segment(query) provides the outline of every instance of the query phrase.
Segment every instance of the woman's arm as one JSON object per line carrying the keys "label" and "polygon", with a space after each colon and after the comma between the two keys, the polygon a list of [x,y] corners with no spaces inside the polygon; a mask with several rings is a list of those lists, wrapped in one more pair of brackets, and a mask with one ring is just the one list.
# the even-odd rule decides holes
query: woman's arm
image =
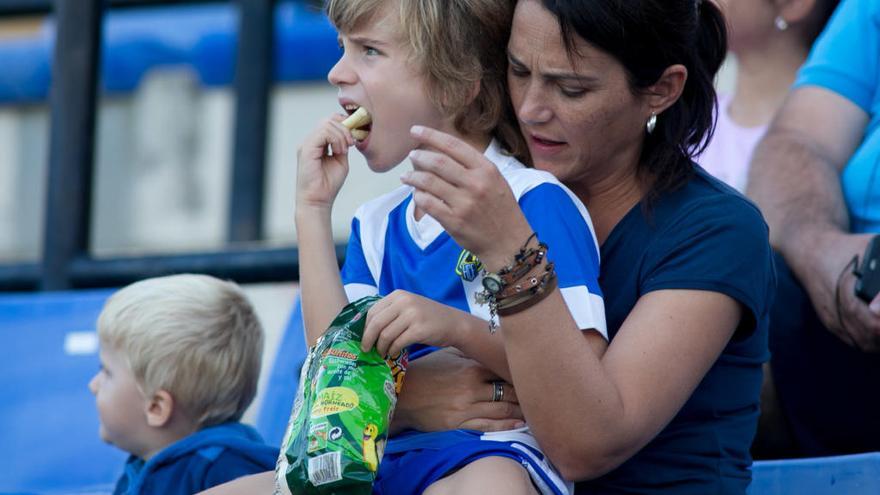
{"label": "woman's arm", "polygon": [[455,348],[437,350],[410,363],[395,411],[391,429],[392,433],[407,429],[414,429],[422,431],[438,431],[462,428],[484,431],[496,431],[512,429],[523,425],[523,416],[517,402],[516,390],[510,385],[505,383],[503,401],[493,402],[493,382],[500,378],[473,360],[465,357]]}
{"label": "woman's arm", "polygon": [[[655,437],[681,408],[729,341],[740,319],[741,309],[733,299],[719,293],[683,290],[663,290],[649,293],[641,297],[600,360],[590,342],[602,338],[592,332],[579,333],[565,315],[563,301],[556,293],[530,309],[505,318],[505,348],[523,412],[545,451],[567,479],[590,479],[605,473],[620,465]],[[529,331],[529,327],[539,324],[542,332]]]}

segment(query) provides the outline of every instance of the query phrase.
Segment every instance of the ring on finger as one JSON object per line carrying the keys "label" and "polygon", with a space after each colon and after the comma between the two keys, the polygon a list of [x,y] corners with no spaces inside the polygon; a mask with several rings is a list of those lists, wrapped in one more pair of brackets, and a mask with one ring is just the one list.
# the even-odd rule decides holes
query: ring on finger
{"label": "ring on finger", "polygon": [[492,402],[499,402],[503,400],[504,395],[503,382],[499,381],[494,381],[491,383],[493,387],[493,391]]}

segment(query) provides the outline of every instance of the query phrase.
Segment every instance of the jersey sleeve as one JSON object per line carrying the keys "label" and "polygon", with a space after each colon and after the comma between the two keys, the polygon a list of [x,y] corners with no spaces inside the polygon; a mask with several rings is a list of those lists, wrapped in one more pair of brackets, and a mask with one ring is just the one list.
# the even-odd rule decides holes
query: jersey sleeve
{"label": "jersey sleeve", "polygon": [[843,0],[814,46],[795,83],[795,87],[810,85],[823,87],[839,94],[850,100],[868,113],[878,88],[880,65],[880,7],[876,0]]}
{"label": "jersey sleeve", "polygon": [[520,197],[519,204],[533,230],[541,241],[548,245],[547,258],[554,262],[560,291],[575,322],[580,329],[594,329],[608,339],[603,298],[598,282],[599,272],[599,251],[589,216],[586,209],[572,193],[559,184],[547,182],[530,189]]}
{"label": "jersey sleeve", "polygon": [[728,196],[721,200],[699,202],[654,237],[651,253],[644,261],[640,293],[666,289],[702,290],[722,293],[741,303],[751,313],[742,319],[741,327],[749,334],[767,313],[774,295],[772,291],[775,286],[775,273],[769,241],[767,226],[758,210],[745,199]]}
{"label": "jersey sleeve", "polygon": [[345,260],[341,272],[341,277],[348,300],[351,302],[364,297],[378,294],[378,286],[371,272],[365,256],[360,233],[360,221],[356,216],[352,221],[350,238],[346,250]]}

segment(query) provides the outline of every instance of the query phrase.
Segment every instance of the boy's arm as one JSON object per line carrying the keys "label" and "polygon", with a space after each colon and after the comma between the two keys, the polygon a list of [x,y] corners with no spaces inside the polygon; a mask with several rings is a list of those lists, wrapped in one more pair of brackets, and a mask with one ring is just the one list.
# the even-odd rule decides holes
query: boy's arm
{"label": "boy's arm", "polygon": [[361,348],[365,351],[375,346],[382,355],[396,356],[401,350],[412,344],[421,344],[440,347],[455,347],[468,357],[478,362],[508,382],[510,377],[500,332],[491,335],[486,321],[469,313],[404,290],[396,290],[379,301],[368,311]]}
{"label": "boy's arm", "polygon": [[296,212],[296,222],[298,241],[300,285],[304,324],[306,332],[307,345],[313,346],[322,335],[335,317],[348,302],[339,272],[332,233],[330,208],[312,207],[304,207],[298,204]]}
{"label": "boy's arm", "polygon": [[296,222],[299,247],[299,265],[302,303],[307,342],[309,346],[313,345],[347,302],[338,269],[332,235],[331,220],[332,205],[348,173],[348,148],[355,143],[349,131],[341,122],[346,118],[342,115],[335,115],[320,123],[299,148],[297,155]]}
{"label": "boy's arm", "polygon": [[244,493],[257,494],[268,494],[272,493],[275,487],[275,475],[274,471],[268,471],[263,473],[247,476],[219,485],[205,491],[199,493],[198,495],[235,495]]}

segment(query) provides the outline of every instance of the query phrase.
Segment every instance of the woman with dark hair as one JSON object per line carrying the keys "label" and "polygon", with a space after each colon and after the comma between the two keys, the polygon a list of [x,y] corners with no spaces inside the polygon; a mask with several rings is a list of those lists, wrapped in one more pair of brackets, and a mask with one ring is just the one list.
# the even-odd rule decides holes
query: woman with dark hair
{"label": "woman with dark hair", "polygon": [[[542,233],[532,230],[496,167],[449,135],[417,125],[411,133],[423,146],[410,154],[415,168],[401,180],[415,188],[415,204],[441,223],[463,248],[478,256],[486,273],[482,296],[501,322],[496,334],[503,341],[515,391],[505,384],[503,393],[469,361],[452,352],[437,352],[429,361],[415,360],[397,410],[397,427],[430,430],[463,425],[488,429],[507,427],[519,410],[508,402],[491,410],[488,400],[516,401],[545,452],[567,479],[577,480],[578,493],[744,493],[750,481],[750,447],[757,423],[763,362],[767,359],[767,311],[775,278],[766,225],[756,207],[695,165],[691,159],[711,136],[715,101],[713,79],[726,53],[725,19],[712,1],[687,0],[518,0],[508,52],[510,98],[536,168],[554,173],[583,201],[590,213],[601,252],[600,284],[604,297],[609,342],[595,330],[579,331],[565,307],[567,298],[587,296],[558,290],[553,247],[541,244]],[[444,379],[421,371],[442,359],[459,363],[459,374],[446,362]]]}

